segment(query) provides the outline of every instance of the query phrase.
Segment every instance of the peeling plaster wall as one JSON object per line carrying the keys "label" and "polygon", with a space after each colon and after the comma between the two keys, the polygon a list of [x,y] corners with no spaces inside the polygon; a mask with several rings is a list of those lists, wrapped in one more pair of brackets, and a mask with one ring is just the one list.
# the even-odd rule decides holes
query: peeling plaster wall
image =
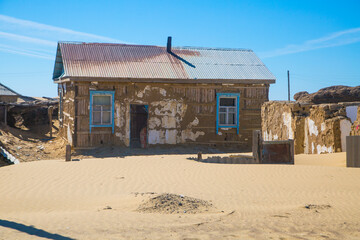
{"label": "peeling plaster wall", "polygon": [[[268,100],[268,84],[232,84],[228,85],[202,84],[150,83],[116,83],[96,81],[97,82],[79,82],[73,84],[76,88],[75,102],[68,104],[77,107],[77,126],[74,132],[74,141],[78,147],[88,147],[108,144],[130,146],[130,135],[131,123],[130,108],[131,104],[148,105],[148,120],[147,137],[149,145],[162,144],[170,145],[179,144],[201,144],[230,146],[235,145],[241,149],[247,150],[251,149],[252,133],[253,129],[261,129],[260,107],[262,103]],[[89,123],[90,114],[89,109],[89,90],[115,91],[114,108],[114,134],[109,127],[94,127],[90,134]],[[235,129],[229,129],[225,128],[219,129],[219,134],[216,134],[216,92],[225,93],[240,93],[239,114],[239,135]]]}
{"label": "peeling plaster wall", "polygon": [[350,121],[346,119],[343,119],[341,120],[340,121],[341,140],[341,148],[344,153],[346,150],[346,136],[349,136],[351,131],[351,127],[352,125],[351,121]]}
{"label": "peeling plaster wall", "polygon": [[[359,113],[360,103],[319,104],[317,105],[302,104],[294,102],[266,102],[262,108],[262,130],[264,140],[275,140],[275,136],[280,140],[285,140],[293,136],[295,141],[294,145],[296,154],[304,153],[315,154],[338,152],[346,150],[346,135],[355,134],[356,124],[359,124],[358,130],[360,135],[360,128]],[[286,130],[289,134],[285,134]]]}

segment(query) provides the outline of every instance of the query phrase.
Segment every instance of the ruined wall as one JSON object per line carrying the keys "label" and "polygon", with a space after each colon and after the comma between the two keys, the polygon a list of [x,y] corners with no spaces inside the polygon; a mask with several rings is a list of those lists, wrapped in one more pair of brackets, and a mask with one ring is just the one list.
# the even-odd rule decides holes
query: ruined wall
{"label": "ruined wall", "polygon": [[345,151],[346,147],[346,138],[354,128],[355,121],[359,116],[358,111],[360,103],[317,104],[319,105],[303,104],[296,102],[267,102],[262,107],[262,133],[265,141],[278,140],[294,139],[295,151],[296,154],[305,153],[315,154],[337,152]]}
{"label": "ruined wall", "polygon": [[59,112],[59,117],[60,123],[59,135],[65,139],[66,139],[72,146],[74,142],[74,138],[76,138],[75,132],[76,126],[74,119],[75,121],[75,104],[74,106],[75,98],[75,85],[72,83],[62,83],[64,84],[60,84],[59,88],[61,88],[63,93],[62,97],[59,101],[59,111],[61,110],[63,111]]}
{"label": "ruined wall", "polygon": [[[89,147],[103,144],[130,145],[130,104],[141,104],[148,105],[148,145],[161,144],[202,144],[223,145],[234,144],[246,149],[251,147],[252,131],[261,128],[260,108],[262,103],[268,100],[268,85],[239,85],[230,84],[226,85],[216,84],[164,84],[128,83],[92,82],[78,82],[73,83],[76,96],[73,102],[73,111],[76,116],[75,126],[76,130],[74,145],[78,147]],[[91,135],[89,129],[89,111],[90,97],[89,90],[108,90],[115,91],[114,121],[115,126],[113,135],[110,128],[92,128]],[[239,135],[235,129],[220,129],[216,135],[216,92],[240,93],[239,119],[240,127]],[[68,94],[66,98],[70,104],[69,95]]]}

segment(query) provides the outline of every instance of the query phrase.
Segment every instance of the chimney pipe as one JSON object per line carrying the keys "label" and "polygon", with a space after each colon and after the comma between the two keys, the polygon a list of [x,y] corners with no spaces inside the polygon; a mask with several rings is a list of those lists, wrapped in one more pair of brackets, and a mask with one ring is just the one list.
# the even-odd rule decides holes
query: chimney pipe
{"label": "chimney pipe", "polygon": [[167,52],[170,53],[171,53],[171,51],[172,37],[170,36],[168,36],[167,43]]}

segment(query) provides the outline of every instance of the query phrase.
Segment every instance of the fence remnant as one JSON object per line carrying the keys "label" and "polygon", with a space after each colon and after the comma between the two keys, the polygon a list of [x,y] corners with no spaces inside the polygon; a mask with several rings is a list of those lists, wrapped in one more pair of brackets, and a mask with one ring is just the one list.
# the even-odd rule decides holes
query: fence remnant
{"label": "fence remnant", "polygon": [[346,139],[346,167],[360,167],[360,136],[347,136]]}
{"label": "fence remnant", "polygon": [[71,148],[70,144],[67,144],[66,147],[66,153],[65,160],[67,161],[71,161]]}
{"label": "fence remnant", "polygon": [[201,161],[202,159],[202,152],[198,152],[198,161]]}
{"label": "fence remnant", "polygon": [[49,106],[48,109],[49,123],[49,128],[50,128],[49,130],[50,134],[50,138],[52,138],[52,120],[53,106]]}

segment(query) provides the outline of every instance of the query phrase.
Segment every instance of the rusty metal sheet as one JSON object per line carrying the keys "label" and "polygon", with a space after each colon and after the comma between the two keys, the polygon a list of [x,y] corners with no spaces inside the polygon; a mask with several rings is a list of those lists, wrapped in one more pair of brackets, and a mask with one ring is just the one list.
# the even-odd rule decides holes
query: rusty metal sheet
{"label": "rusty metal sheet", "polygon": [[240,49],[224,49],[181,47],[174,47],[171,54],[166,51],[166,47],[138,45],[95,43],[77,43],[59,42],[55,64],[53,78],[66,77],[95,77],[114,78],[149,79],[194,79],[194,83],[198,79],[217,79],[276,80],[273,75],[255,54],[252,50]]}
{"label": "rusty metal sheet", "polygon": [[277,164],[282,163],[292,163],[290,148],[290,144],[286,141],[282,142],[278,141],[279,142],[263,142],[262,157],[262,163],[273,163]]}

